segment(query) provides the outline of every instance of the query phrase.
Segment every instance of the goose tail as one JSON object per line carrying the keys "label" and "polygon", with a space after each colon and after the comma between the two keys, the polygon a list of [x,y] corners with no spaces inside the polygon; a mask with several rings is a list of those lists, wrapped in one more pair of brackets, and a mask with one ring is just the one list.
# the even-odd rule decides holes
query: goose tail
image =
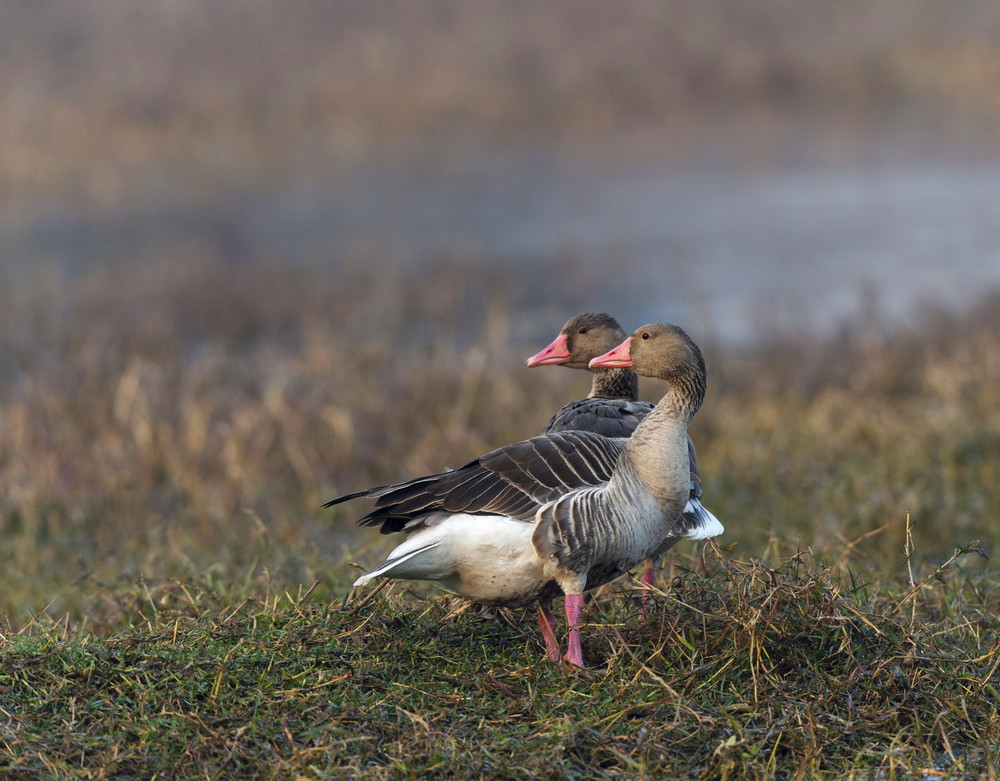
{"label": "goose tail", "polygon": [[705,539],[721,535],[724,531],[724,527],[718,519],[696,499],[692,498],[687,503],[683,512],[674,527],[674,532],[690,539]]}
{"label": "goose tail", "polygon": [[360,576],[353,584],[354,587],[362,586],[379,577],[393,577],[393,570],[401,566],[412,559],[440,545],[440,540],[438,540],[388,559],[378,566]]}

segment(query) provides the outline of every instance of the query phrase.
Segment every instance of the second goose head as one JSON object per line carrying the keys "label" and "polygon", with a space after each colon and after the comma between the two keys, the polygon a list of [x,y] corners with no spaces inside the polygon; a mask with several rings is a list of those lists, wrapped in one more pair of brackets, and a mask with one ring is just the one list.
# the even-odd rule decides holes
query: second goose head
{"label": "second goose head", "polygon": [[617,321],[612,316],[602,313],[584,313],[571,318],[564,326],[554,341],[545,348],[527,359],[527,366],[564,365],[570,368],[584,369],[589,368],[590,360],[611,349],[625,338],[625,333]]}

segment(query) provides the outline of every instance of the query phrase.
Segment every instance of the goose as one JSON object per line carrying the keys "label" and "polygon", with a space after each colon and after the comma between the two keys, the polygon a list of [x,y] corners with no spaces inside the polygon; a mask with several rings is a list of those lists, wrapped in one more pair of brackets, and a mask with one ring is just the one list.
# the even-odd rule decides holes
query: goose
{"label": "goose", "polygon": [[[560,365],[576,369],[589,369],[592,375],[592,389],[585,399],[569,402],[556,412],[545,427],[544,433],[569,430],[593,431],[609,437],[630,437],[641,421],[654,408],[653,404],[638,399],[638,377],[630,368],[591,366],[591,360],[617,346],[626,336],[618,321],[607,313],[582,313],[568,320],[556,338],[546,347],[526,360],[528,367]],[[684,511],[690,524],[709,526],[719,521],[701,504],[702,486],[694,444],[689,436],[687,442],[691,476],[688,502]],[[648,587],[652,585],[659,561],[648,560],[639,582]]]}
{"label": "goose", "polygon": [[[326,508],[358,497],[376,499],[375,508],[357,522],[365,526],[379,526],[382,534],[401,532],[405,538],[382,563],[356,579],[356,588],[377,578],[433,580],[479,604],[507,606],[538,605],[540,630],[550,659],[583,668],[580,623],[584,592],[610,581],[642,561],[660,555],[682,539],[702,539],[724,531],[715,517],[692,519],[682,514],[691,490],[686,428],[703,401],[707,374],[699,348],[681,328],[666,323],[644,326],[609,352],[590,361],[591,366],[625,368],[667,381],[669,390],[628,439],[606,437],[590,431],[556,431],[495,449],[459,468],[399,483],[344,494],[325,504]],[[557,623],[549,603],[562,593],[568,628],[567,652],[561,657],[555,631]]]}

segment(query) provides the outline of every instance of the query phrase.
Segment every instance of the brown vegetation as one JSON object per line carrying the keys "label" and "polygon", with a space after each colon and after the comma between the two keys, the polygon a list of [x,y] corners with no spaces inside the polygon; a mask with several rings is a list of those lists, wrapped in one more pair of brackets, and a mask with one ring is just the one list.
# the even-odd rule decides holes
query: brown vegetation
{"label": "brown vegetation", "polygon": [[901,131],[896,147],[920,137],[920,149],[971,146],[996,153],[996,86],[1000,71],[1000,10],[988,0],[953,6],[929,0],[879,5],[851,0],[834,4],[676,0],[611,4],[594,0],[565,4],[382,0],[359,3],[314,3],[300,0],[200,3],[177,1],[138,6],[118,0],[78,0],[72,4],[4,3],[0,15],[0,174],[8,206],[26,197],[109,208],[148,198],[213,200],[228,191],[321,175],[331,177],[362,160],[382,160],[394,153],[447,160],[477,142],[558,143],[645,128],[660,155],[675,158],[713,139],[721,146],[759,147],[752,157],[779,157],[809,134],[812,149],[842,156],[887,121]]}
{"label": "brown vegetation", "polygon": [[[372,565],[388,541],[352,528],[352,508],[322,512],[320,503],[336,493],[454,466],[497,445],[537,433],[560,403],[587,392],[584,372],[527,370],[522,363],[570,312],[547,321],[514,304],[537,280],[497,269],[474,281],[454,263],[378,274],[360,267],[335,276],[305,269],[175,263],[80,271],[27,271],[0,288],[0,431],[0,507],[6,562],[0,575],[0,610],[15,627],[36,611],[102,621],[105,585],[219,570],[227,578],[268,577],[277,592],[319,580],[336,590],[352,578],[344,559],[349,553]],[[746,555],[764,555],[770,539],[814,549],[835,562],[847,542],[886,526],[898,529],[909,512],[922,553],[937,557],[973,539],[992,545],[998,511],[1000,345],[994,298],[962,316],[935,312],[913,329],[884,333],[877,322],[859,321],[839,334],[802,342],[774,337],[760,347],[734,348],[704,343],[710,371],[710,394],[693,428],[705,481],[705,502],[727,527],[726,539]],[[852,557],[876,572],[899,572],[900,534],[885,533],[866,539]],[[661,389],[648,382],[643,393],[654,400]]]}

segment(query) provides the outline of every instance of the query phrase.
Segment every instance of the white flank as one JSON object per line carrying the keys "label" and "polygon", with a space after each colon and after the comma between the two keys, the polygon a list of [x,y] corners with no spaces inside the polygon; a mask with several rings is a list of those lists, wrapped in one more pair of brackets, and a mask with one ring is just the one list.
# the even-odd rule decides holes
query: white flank
{"label": "white flank", "polygon": [[444,514],[422,518],[424,525],[390,553],[385,562],[358,578],[354,585],[362,585],[377,577],[437,581],[465,596],[478,601],[500,601],[517,598],[536,589],[550,578],[543,571],[545,563],[540,560],[531,541],[534,524],[498,515],[475,515],[458,513],[453,515]]}

